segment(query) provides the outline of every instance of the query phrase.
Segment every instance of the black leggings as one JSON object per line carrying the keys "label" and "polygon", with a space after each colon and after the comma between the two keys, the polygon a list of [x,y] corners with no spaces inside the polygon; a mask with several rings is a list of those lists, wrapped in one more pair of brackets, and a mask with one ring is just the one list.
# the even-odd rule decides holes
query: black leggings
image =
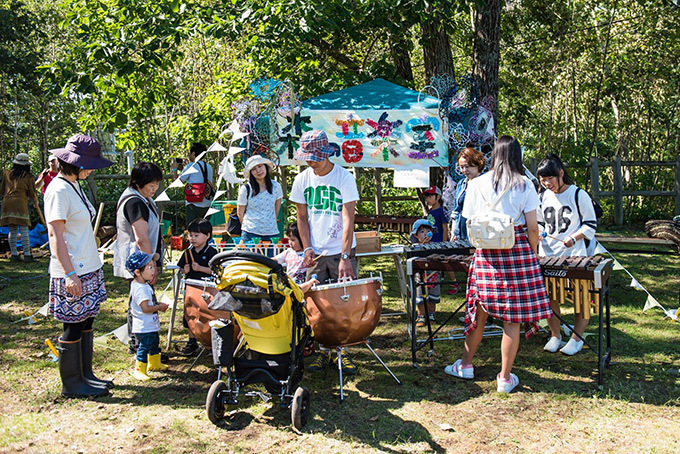
{"label": "black leggings", "polygon": [[64,331],[61,338],[64,341],[70,342],[80,340],[82,336],[82,331],[87,331],[92,329],[94,320],[94,316],[81,322],[73,323],[63,323],[64,327]]}

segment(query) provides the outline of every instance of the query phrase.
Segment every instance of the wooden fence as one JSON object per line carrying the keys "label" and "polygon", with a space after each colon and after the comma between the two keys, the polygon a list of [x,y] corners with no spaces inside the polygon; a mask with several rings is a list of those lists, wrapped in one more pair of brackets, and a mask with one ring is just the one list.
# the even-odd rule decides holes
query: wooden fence
{"label": "wooden fence", "polygon": [[[592,157],[589,163],[585,165],[575,165],[567,167],[588,169],[589,191],[594,201],[599,202],[601,198],[613,198],[614,214],[614,221],[617,226],[621,226],[624,222],[623,203],[624,197],[674,197],[674,215],[680,214],[680,155],[674,161],[624,161],[618,156],[612,161],[601,161],[596,157]],[[626,167],[660,168],[658,167],[674,168],[675,181],[673,190],[624,190],[623,170]],[[601,190],[600,169],[611,167],[613,176],[613,190]],[[529,163],[529,169],[535,176],[538,163],[537,158],[530,158]]]}
{"label": "wooden fence", "polygon": [[[674,197],[675,215],[680,214],[680,155],[671,161],[625,161],[618,157],[611,161],[601,161],[596,157],[592,157],[589,163],[585,165],[568,165],[569,168],[586,168],[589,187],[589,192],[595,201],[599,202],[602,198],[613,198],[615,224],[620,226],[624,224],[623,202],[625,197]],[[675,181],[673,190],[625,190],[624,186],[623,169],[627,167],[660,168],[674,168]],[[371,197],[362,197],[360,201],[371,201],[376,203],[376,215],[383,215],[382,202],[391,201],[408,201],[417,200],[417,196],[411,195],[383,197],[381,173],[389,170],[385,169],[372,169],[375,187]],[[97,196],[96,182],[102,180],[129,180],[129,175],[95,175],[87,180],[91,198],[98,202],[102,202],[108,205],[115,204],[118,200],[100,200]],[[613,190],[601,190],[601,180],[600,170],[606,168],[612,168]],[[535,158],[529,158],[528,168],[535,176],[539,160]],[[185,205],[183,200],[164,202],[168,205]],[[164,181],[172,181],[172,174],[164,175]],[[227,197],[233,197],[233,187]],[[284,170],[283,174],[284,178],[286,174]]]}

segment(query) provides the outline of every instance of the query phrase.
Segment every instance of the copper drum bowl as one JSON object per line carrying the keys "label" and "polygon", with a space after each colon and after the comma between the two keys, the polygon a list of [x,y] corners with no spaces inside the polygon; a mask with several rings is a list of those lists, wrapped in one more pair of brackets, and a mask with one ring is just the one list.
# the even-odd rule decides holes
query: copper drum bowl
{"label": "copper drum bowl", "polygon": [[306,295],[306,308],[310,324],[313,330],[315,340],[327,347],[333,347],[361,342],[367,339],[376,327],[381,315],[382,299],[382,277],[372,277],[345,282],[314,286]]}
{"label": "copper drum bowl", "polygon": [[230,315],[230,311],[219,311],[209,309],[208,305],[214,295],[218,293],[214,282],[190,279],[186,279],[185,286],[184,305],[189,329],[200,343],[207,348],[211,348],[211,329],[208,323],[213,320],[222,318],[229,319]]}

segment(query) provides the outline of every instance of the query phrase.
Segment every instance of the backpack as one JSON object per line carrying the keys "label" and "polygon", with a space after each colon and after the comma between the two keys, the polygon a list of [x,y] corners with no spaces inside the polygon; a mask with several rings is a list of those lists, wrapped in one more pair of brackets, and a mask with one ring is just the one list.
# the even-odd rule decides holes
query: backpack
{"label": "backpack", "polygon": [[[597,245],[597,239],[590,240],[584,237],[584,241],[587,251],[590,256],[593,256]],[[599,203],[595,202],[591,196],[591,200],[596,217],[596,220],[599,222],[603,215],[603,210]],[[577,187],[575,193],[575,201],[580,225],[584,224],[583,223],[583,219],[578,201],[579,192],[583,189]]]}
{"label": "backpack", "polygon": [[202,161],[198,161],[197,164],[203,176],[203,183],[187,183],[185,186],[185,198],[188,203],[199,203],[206,199],[212,200],[214,198],[215,192],[214,188],[208,178],[207,173],[207,164],[203,162],[203,167],[200,165]]}
{"label": "backpack", "polygon": [[468,218],[466,223],[468,232],[468,239],[471,245],[476,248],[487,249],[510,249],[514,246],[515,242],[514,226],[515,222],[509,215],[494,211],[496,207],[505,196],[511,187],[509,185],[496,199],[492,204],[487,204],[488,211],[479,214],[475,214]]}
{"label": "backpack", "polygon": [[[238,217],[237,212],[237,208],[234,208],[229,214],[227,220],[227,225],[226,229],[228,234],[232,237],[236,237],[241,235],[242,233],[241,223]],[[250,186],[247,182],[245,185],[247,193],[247,199],[250,195]]]}

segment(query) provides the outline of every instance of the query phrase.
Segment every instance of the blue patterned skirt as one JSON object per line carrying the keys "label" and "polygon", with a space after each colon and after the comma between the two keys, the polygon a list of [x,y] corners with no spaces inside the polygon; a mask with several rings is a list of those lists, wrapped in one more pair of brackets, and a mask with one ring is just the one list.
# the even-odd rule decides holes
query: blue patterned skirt
{"label": "blue patterned skirt", "polygon": [[84,321],[97,315],[100,309],[100,304],[107,300],[107,295],[104,283],[104,277],[103,270],[100,268],[99,270],[79,276],[82,284],[82,292],[80,296],[76,297],[67,292],[64,280],[63,278],[51,278],[49,286],[49,312],[53,315],[55,319],[65,323],[76,323]]}

